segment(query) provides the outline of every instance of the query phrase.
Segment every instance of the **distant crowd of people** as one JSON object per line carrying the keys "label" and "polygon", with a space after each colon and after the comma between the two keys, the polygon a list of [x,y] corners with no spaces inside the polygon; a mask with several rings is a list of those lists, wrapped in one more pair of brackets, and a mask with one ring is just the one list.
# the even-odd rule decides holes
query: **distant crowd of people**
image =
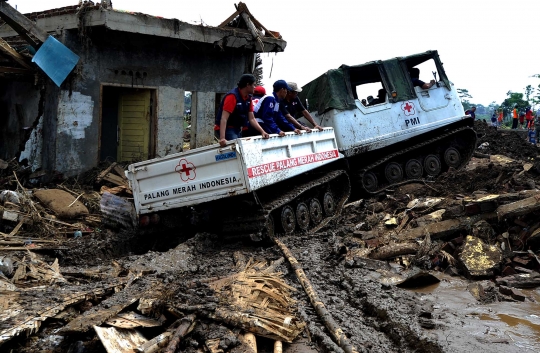
{"label": "distant crowd of people", "polygon": [[258,136],[269,139],[269,134],[276,134],[283,137],[286,132],[294,132],[299,135],[302,131],[311,132],[312,129],[296,120],[295,115],[300,114],[312,125],[313,129],[324,130],[321,126],[317,124],[298,98],[298,93],[302,91],[296,83],[278,79],[273,85],[273,90],[271,94],[267,94],[265,88],[261,86],[255,86],[255,77],[250,74],[243,74],[236,87],[226,94],[220,104],[215,121],[215,135],[221,146],[225,146],[227,141],[233,140],[241,137]]}

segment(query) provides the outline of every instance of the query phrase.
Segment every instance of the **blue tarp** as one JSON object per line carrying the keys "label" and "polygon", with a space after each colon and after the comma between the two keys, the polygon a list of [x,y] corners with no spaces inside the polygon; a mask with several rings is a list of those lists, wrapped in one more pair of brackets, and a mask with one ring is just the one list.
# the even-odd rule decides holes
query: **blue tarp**
{"label": "blue tarp", "polygon": [[36,53],[32,60],[34,62],[48,75],[55,84],[59,87],[74,68],[79,60],[79,57],[64,45],[53,37],[49,36],[47,40],[43,44]]}

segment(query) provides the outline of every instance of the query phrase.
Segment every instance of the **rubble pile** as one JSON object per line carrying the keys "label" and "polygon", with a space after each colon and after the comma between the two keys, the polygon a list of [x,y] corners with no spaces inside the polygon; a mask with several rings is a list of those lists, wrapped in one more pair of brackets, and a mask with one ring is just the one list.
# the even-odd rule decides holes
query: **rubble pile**
{"label": "rubble pile", "polygon": [[[463,290],[478,307],[502,302],[520,305],[537,302],[533,290],[540,286],[540,172],[536,167],[537,149],[513,133],[499,132],[480,121],[476,126],[482,147],[464,170],[450,170],[433,181],[402,185],[369,198],[350,200],[340,215],[314,234],[299,233],[277,239],[274,244],[255,244],[229,240],[213,234],[199,233],[192,237],[184,228],[154,235],[108,229],[102,222],[102,211],[113,214],[116,207],[123,207],[115,194],[129,200],[130,191],[121,173],[123,167],[113,164],[104,166],[75,181],[56,183],[47,187],[33,183],[14,161],[0,163],[2,181],[0,235],[2,246],[0,250],[0,347],[15,352],[128,352],[314,352],[318,351],[355,352],[382,351],[425,352],[462,351],[466,348],[495,351],[519,351],[507,337],[486,335],[479,337],[457,335],[464,318],[459,311],[449,312],[416,290],[454,281],[464,283]],[[64,196],[50,199],[47,190],[53,189]],[[157,246],[159,239],[171,242],[166,250]],[[453,334],[460,339],[447,339]]]}

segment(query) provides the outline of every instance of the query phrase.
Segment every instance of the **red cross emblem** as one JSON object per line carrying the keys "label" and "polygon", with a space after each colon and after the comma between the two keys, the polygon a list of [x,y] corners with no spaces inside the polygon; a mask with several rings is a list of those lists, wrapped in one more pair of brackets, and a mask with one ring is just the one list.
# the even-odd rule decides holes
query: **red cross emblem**
{"label": "red cross emblem", "polygon": [[185,159],[181,159],[175,169],[176,172],[180,174],[181,179],[185,182],[189,180],[194,180],[196,177],[196,171],[195,173],[196,168],[194,164],[190,162],[189,162]]}
{"label": "red cross emblem", "polygon": [[405,112],[403,113],[407,116],[415,115],[415,108],[413,103],[409,101],[407,101],[401,104],[401,109]]}

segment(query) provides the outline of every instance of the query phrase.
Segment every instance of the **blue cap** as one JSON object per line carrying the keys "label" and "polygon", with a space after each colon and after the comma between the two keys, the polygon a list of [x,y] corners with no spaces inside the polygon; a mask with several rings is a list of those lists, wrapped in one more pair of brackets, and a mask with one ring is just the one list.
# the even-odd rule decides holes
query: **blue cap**
{"label": "blue cap", "polygon": [[288,86],[287,82],[284,80],[277,80],[273,85],[273,89],[274,91],[278,91],[283,88],[287,89],[288,91],[292,91],[292,88]]}

